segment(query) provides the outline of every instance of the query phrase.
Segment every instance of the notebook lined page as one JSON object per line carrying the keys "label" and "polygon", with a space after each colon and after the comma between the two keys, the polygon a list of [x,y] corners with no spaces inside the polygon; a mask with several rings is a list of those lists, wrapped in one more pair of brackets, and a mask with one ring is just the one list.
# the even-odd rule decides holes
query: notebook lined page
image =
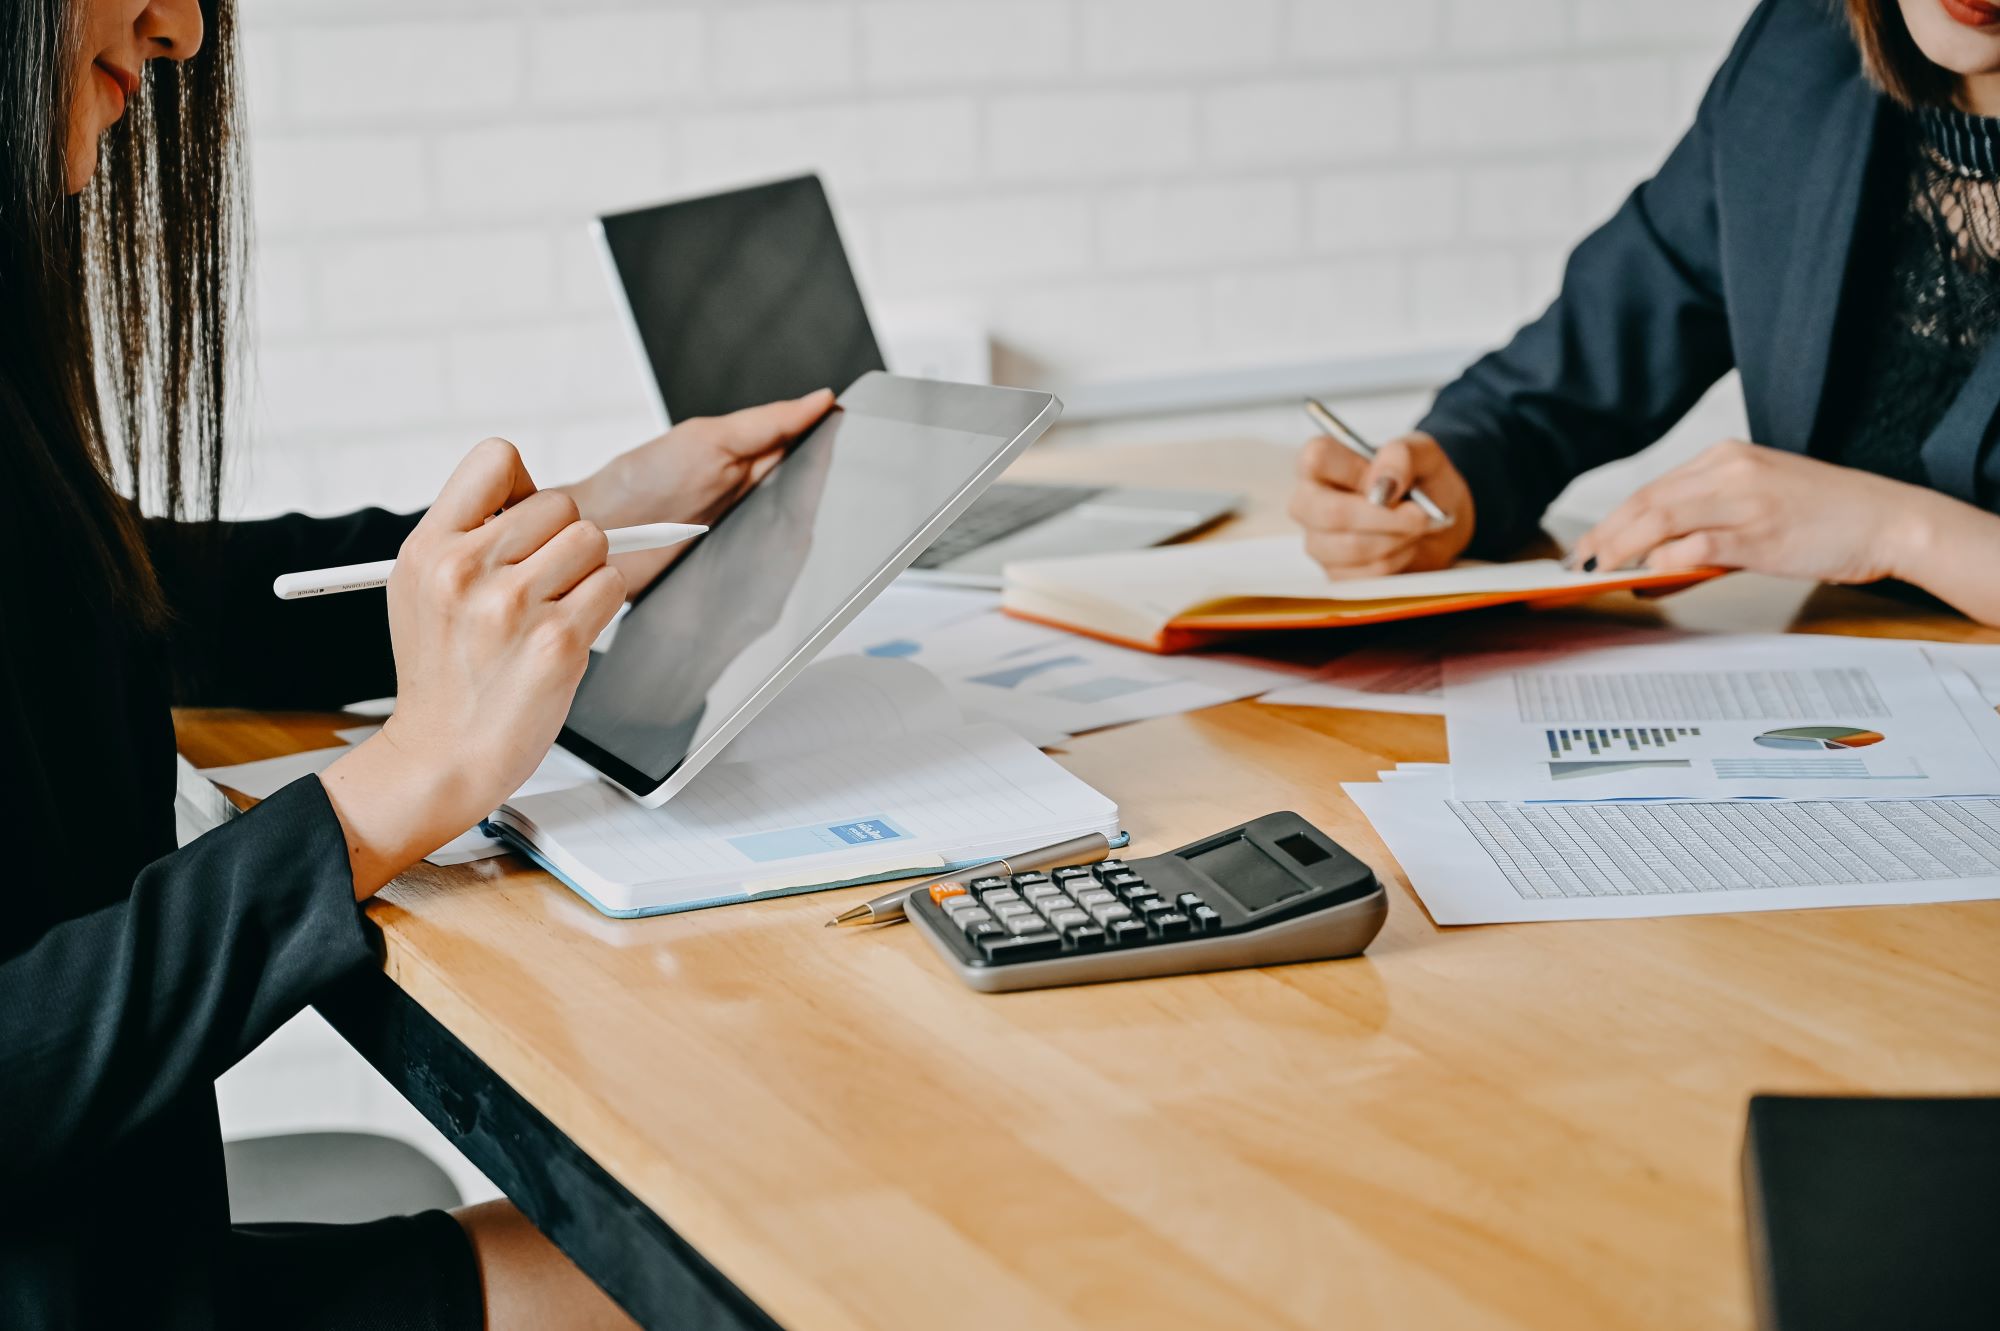
{"label": "notebook lined page", "polygon": [[684,792],[659,809],[645,810],[602,784],[512,800],[507,807],[532,825],[534,842],[564,871],[605,884],[661,884],[663,897],[688,899],[712,890],[717,883],[747,884],[784,879],[823,864],[833,879],[842,864],[924,863],[926,857],[958,858],[1025,835],[1063,837],[1116,826],[1113,803],[1003,727],[981,724],[942,734],[890,737],[869,745],[793,758],[714,765]]}

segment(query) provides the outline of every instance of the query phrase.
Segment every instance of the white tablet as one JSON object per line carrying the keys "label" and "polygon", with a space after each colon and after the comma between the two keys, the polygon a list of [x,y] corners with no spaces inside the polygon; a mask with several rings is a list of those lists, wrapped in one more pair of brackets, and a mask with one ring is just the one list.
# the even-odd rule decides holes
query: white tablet
{"label": "white tablet", "polygon": [[688,550],[624,617],[608,650],[594,653],[559,742],[643,805],[658,806],[680,790],[867,604],[918,556],[1061,412],[1061,403],[1047,393],[909,379],[877,372],[856,380],[829,414],[764,480]]}

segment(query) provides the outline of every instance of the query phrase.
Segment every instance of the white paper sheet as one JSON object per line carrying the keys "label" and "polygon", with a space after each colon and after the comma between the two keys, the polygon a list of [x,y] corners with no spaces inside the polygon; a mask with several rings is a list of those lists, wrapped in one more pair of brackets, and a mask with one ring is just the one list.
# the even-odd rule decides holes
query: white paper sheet
{"label": "white paper sheet", "polygon": [[304,776],[317,774],[351,751],[350,746],[344,745],[304,751],[267,759],[199,770],[201,775],[217,785],[225,786],[260,800],[268,798],[284,787]]}
{"label": "white paper sheet", "polygon": [[1618,646],[1582,652],[1542,651],[1447,659],[1445,668],[1447,716],[1455,795],[1466,801],[1581,801],[1642,798],[1930,798],[2000,795],[2000,764],[1973,730],[1920,643],[1801,635],[1707,635],[1656,646]]}
{"label": "white paper sheet", "polygon": [[999,606],[999,592],[974,589],[942,588],[900,582],[893,584],[865,608],[821,651],[818,660],[856,654],[890,657],[908,655],[921,645],[915,639],[952,624],[994,611]]}
{"label": "white paper sheet", "polygon": [[1218,705],[1310,677],[1314,668],[1208,654],[1166,657],[1125,649],[989,611],[898,639],[892,655],[921,665],[938,676],[968,717],[996,720],[1040,746],[1094,729]]}
{"label": "white paper sheet", "polygon": [[1659,802],[1538,805],[1455,801],[1447,774],[1415,772],[1392,781],[1344,786],[1395,856],[1434,920],[1443,926],[1518,921],[1620,918],[2000,898],[2000,800]]}

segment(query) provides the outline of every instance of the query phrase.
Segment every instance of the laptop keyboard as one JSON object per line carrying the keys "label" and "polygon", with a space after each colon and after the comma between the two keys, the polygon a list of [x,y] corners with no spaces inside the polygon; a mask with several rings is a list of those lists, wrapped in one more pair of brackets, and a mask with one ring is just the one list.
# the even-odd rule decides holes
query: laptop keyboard
{"label": "laptop keyboard", "polygon": [[965,554],[1078,505],[1104,492],[1103,487],[998,483],[989,488],[914,561],[913,568],[936,569]]}

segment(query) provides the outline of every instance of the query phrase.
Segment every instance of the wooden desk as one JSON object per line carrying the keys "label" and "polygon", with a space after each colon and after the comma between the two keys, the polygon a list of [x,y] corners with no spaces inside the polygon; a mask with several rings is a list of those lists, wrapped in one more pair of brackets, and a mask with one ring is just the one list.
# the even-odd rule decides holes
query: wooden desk
{"label": "wooden desk", "polygon": [[[1445,757],[1437,718],[1237,704],[1075,739],[1061,760],[1121,804],[1139,856],[1276,808],[1295,807],[1376,864],[1393,886],[1389,924],[1363,960],[987,998],[958,986],[908,928],[832,934],[820,924],[861,889],[633,922],[608,921],[545,876],[511,860],[408,874],[369,908],[386,941],[385,975],[433,1019],[336,1002],[337,1019],[504,1187],[627,1305],[682,1325],[779,1324],[802,1331],[896,1328],[1732,1328],[1751,1324],[1736,1167],[1751,1092],[1959,1092],[2000,1086],[2000,902],[1438,930],[1339,785],[1403,761]],[[1878,598],[1740,577],[1647,607],[1620,597],[1603,612],[1714,627],[1993,638],[1956,617]],[[1287,468],[1275,449],[1232,445],[1119,454],[1079,451],[1031,458],[1032,474],[1076,476],[1139,460],[1162,483],[1224,483],[1260,497],[1242,532],[1271,526]],[[182,747],[200,763],[244,760],[325,742],[337,718],[205,712],[182,715]]]}

